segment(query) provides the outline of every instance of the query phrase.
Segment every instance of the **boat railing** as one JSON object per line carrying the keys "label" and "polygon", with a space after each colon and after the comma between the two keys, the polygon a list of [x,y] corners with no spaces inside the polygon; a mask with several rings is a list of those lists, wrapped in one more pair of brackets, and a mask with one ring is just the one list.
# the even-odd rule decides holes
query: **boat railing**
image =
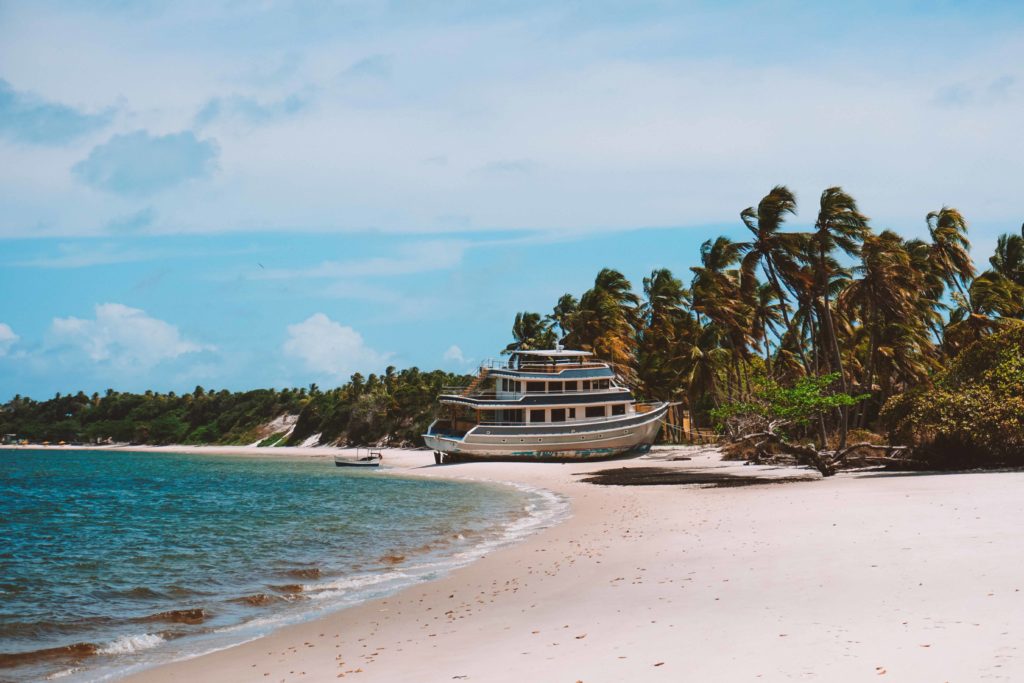
{"label": "boat railing", "polygon": [[556,362],[543,362],[521,361],[513,365],[508,358],[490,358],[481,362],[480,369],[485,370],[500,369],[551,374],[557,374],[565,370],[580,369],[607,368],[607,363],[594,360],[560,360]]}
{"label": "boat railing", "polygon": [[[503,421],[480,421],[477,425],[482,427],[495,426],[513,427],[542,426],[550,427],[557,425],[564,425],[570,427],[574,425],[591,425],[601,423],[617,421],[630,417],[634,417],[638,414],[643,414],[639,411],[635,414],[627,414],[587,418],[578,418],[555,422],[525,422]],[[644,413],[649,412],[654,409],[653,405],[649,410],[643,411]]]}
{"label": "boat railing", "polygon": [[465,391],[469,388],[469,384],[463,386],[451,386],[443,387],[440,396],[447,397],[469,398],[487,400],[518,400],[526,396],[577,396],[581,394],[620,393],[628,389],[622,387],[611,386],[606,389],[584,389],[556,392],[503,392],[487,391],[466,396]]}

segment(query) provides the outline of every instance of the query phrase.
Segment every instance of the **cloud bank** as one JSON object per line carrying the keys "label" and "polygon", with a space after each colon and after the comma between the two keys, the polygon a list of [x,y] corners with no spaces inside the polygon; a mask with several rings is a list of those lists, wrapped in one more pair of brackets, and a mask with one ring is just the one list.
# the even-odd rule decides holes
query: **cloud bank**
{"label": "cloud bank", "polygon": [[147,195],[179,185],[188,180],[203,177],[212,172],[219,150],[214,140],[199,140],[190,130],[156,137],[143,130],[132,133],[115,136],[105,143],[94,148],[87,157],[71,169],[78,179],[94,188],[129,197]]}
{"label": "cloud bank", "polygon": [[98,114],[90,114],[64,104],[47,101],[31,93],[15,90],[6,80],[0,79],[0,135],[18,142],[40,145],[64,145],[107,126],[113,118],[112,110],[108,110]]}
{"label": "cloud bank", "polygon": [[148,316],[144,311],[116,303],[106,303],[95,306],[95,317],[91,319],[71,317],[53,319],[48,336],[48,348],[71,360],[79,358],[96,365],[109,367],[121,372],[145,372],[164,362],[212,348],[183,338],[177,327],[162,320]]}
{"label": "cloud bank", "polygon": [[[102,232],[115,211],[90,193],[67,188],[67,173],[116,199],[161,193],[159,230],[194,233],[253,230],[424,233],[495,230],[604,231],[644,227],[736,224],[736,214],[778,183],[788,184],[806,201],[831,184],[843,185],[880,224],[897,228],[946,202],[979,222],[1016,222],[1022,210],[1016,183],[1024,150],[1018,122],[1024,118],[1024,11],[1019,3],[918,5],[892,2],[865,12],[856,5],[797,3],[783,14],[762,3],[632,3],[617,9],[602,3],[371,3],[339,3],[160,3],[136,15],[107,2],[76,7],[29,2],[9,9],[0,28],[0,55],[9,79],[46,95],[37,97],[4,85],[7,139],[74,139],[105,120],[93,113],[117,101],[121,130],[79,163],[46,149],[20,150],[0,172],[1,235],[27,235],[41,222],[58,235]],[[86,70],[106,77],[86,87],[69,75]],[[216,141],[197,138],[193,125],[216,131]],[[217,188],[204,183],[217,163]],[[35,132],[33,120],[60,121]],[[223,26],[238,27],[226,41]],[[58,102],[82,102],[82,110]]]}

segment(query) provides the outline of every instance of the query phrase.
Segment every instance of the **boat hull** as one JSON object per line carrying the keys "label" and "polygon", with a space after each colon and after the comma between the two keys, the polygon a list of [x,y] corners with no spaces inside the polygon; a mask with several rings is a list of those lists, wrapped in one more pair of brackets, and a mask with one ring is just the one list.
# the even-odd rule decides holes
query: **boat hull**
{"label": "boat hull", "polygon": [[648,451],[656,438],[668,404],[661,404],[649,412],[597,424],[567,423],[563,426],[548,424],[536,427],[498,427],[478,426],[462,437],[429,432],[423,436],[427,447],[444,454],[446,462],[475,460],[502,461],[540,461],[557,462],[588,461],[640,455]]}
{"label": "boat hull", "polygon": [[335,466],[340,467],[357,467],[361,468],[376,467],[380,466],[380,460],[368,461],[354,460],[335,457],[334,462]]}

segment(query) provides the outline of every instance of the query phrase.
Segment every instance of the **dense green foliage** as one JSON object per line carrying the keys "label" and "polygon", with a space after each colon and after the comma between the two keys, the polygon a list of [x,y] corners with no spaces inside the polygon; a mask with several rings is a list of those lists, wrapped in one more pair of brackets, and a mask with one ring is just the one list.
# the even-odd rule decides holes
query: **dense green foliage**
{"label": "dense green foliage", "polygon": [[[464,384],[468,378],[439,371],[424,373],[415,368],[398,371],[389,367],[383,375],[353,375],[349,383],[324,392],[312,384],[308,389],[258,390],[244,392],[208,391],[200,387],[184,395],[152,393],[136,394],[108,391],[103,395],[60,395],[42,402],[18,396],[0,407],[0,433],[16,435],[34,442],[98,443],[107,441],[146,444],[246,444],[260,441],[265,445],[295,445],[318,433],[321,443],[365,444],[386,442],[398,445],[419,444],[419,436],[432,420],[436,396],[444,385]],[[291,433],[283,426],[280,433],[268,433],[264,426],[283,415],[298,416]]]}
{"label": "dense green foliage", "polygon": [[868,395],[853,397],[846,393],[834,391],[838,378],[838,373],[817,377],[802,377],[790,387],[784,387],[771,378],[759,379],[750,396],[744,400],[726,404],[712,410],[711,414],[717,426],[724,429],[739,420],[748,420],[754,417],[761,419],[751,426],[765,431],[784,432],[787,427],[807,428],[814,421],[838,409],[852,406]]}
{"label": "dense green foliage", "polygon": [[913,446],[921,456],[938,465],[965,466],[1002,464],[1018,466],[1024,464],[1024,323],[1014,323],[999,332],[975,342],[954,359],[947,370],[939,374],[931,386],[921,387],[890,399],[883,408],[882,419],[893,440]]}
{"label": "dense green foliage", "polygon": [[864,396],[864,400],[817,411],[817,420],[800,419],[802,436],[844,447],[849,430],[875,428],[880,408],[891,397],[925,385],[967,346],[1000,330],[1007,322],[1024,317],[1024,234],[1000,236],[988,270],[978,274],[969,251],[967,219],[955,208],[945,207],[925,215],[928,239],[906,239],[891,230],[875,231],[852,197],[836,186],[821,193],[814,224],[807,230],[786,230],[785,220],[796,213],[797,199],[789,189],[777,185],[755,205],[739,213],[748,235],[741,243],[723,236],[705,242],[687,283],[661,268],[643,280],[642,296],[621,273],[607,268],[599,272],[592,287],[581,295],[563,294],[549,316],[524,311],[516,316],[512,349],[544,346],[557,336],[569,347],[587,349],[614,365],[644,398],[677,401],[687,406],[695,423],[706,424],[716,408],[763,405],[765,386],[823,390],[822,396]]}

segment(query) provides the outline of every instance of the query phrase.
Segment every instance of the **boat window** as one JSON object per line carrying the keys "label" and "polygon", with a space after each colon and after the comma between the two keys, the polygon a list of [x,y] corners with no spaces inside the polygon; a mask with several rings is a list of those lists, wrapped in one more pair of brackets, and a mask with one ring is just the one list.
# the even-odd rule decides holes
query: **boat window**
{"label": "boat window", "polygon": [[548,382],[548,393],[562,393],[563,382]]}
{"label": "boat window", "polygon": [[625,415],[625,404],[616,404],[612,406],[612,415]]}
{"label": "boat window", "polygon": [[545,422],[545,410],[541,409],[530,410],[530,423],[539,422]]}
{"label": "boat window", "polygon": [[590,390],[591,386],[590,387],[591,383],[588,379],[582,382],[582,389],[585,391]]}
{"label": "boat window", "polygon": [[526,382],[526,389],[527,393],[543,393],[545,390],[544,382]]}
{"label": "boat window", "polygon": [[567,392],[574,392],[578,390],[576,381],[566,381],[564,385],[564,390]]}
{"label": "boat window", "polygon": [[575,419],[576,415],[576,409],[574,408],[568,408],[568,418],[571,419]]}
{"label": "boat window", "polygon": [[564,422],[566,419],[566,409],[551,409],[551,422]]}
{"label": "boat window", "polygon": [[587,406],[585,409],[585,417],[590,418],[601,417],[605,417],[605,406]]}

